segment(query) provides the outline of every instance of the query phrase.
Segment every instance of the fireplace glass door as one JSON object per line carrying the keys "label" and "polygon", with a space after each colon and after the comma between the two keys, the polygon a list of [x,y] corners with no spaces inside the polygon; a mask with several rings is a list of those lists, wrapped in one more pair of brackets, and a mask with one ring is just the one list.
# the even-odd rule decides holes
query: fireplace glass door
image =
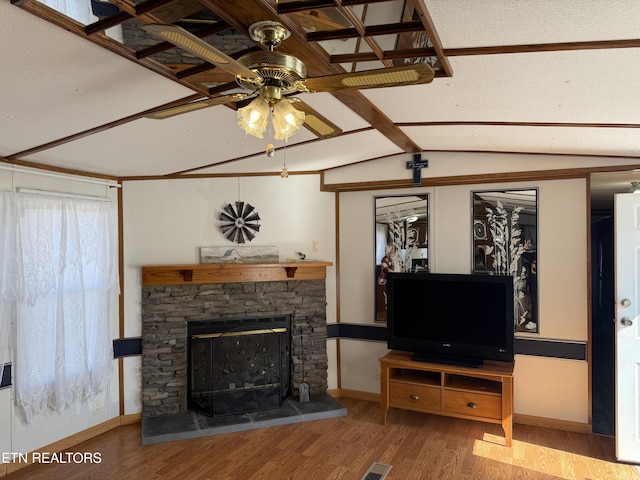
{"label": "fireplace glass door", "polygon": [[[189,336],[190,351],[188,408],[209,415],[215,416],[244,413],[279,408],[286,397],[289,389],[289,329],[286,323],[272,321],[258,324],[252,321],[248,324],[235,322],[230,328],[223,332],[194,333]],[[229,323],[225,322],[224,327],[230,327]]]}

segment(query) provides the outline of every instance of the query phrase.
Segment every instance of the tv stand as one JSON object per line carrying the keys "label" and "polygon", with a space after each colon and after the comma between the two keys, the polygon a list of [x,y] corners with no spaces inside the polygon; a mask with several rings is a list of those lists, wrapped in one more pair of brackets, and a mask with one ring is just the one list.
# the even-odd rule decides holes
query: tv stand
{"label": "tv stand", "polygon": [[479,358],[465,357],[453,357],[442,355],[418,353],[414,353],[411,358],[413,361],[451,365],[474,368],[481,368],[483,365],[483,359]]}
{"label": "tv stand", "polygon": [[505,434],[505,445],[511,448],[512,442],[513,393],[513,362],[485,361],[481,367],[469,367],[414,361],[410,352],[392,351],[379,359],[381,370],[381,424],[386,425],[387,410],[391,407],[492,423],[501,424]]}

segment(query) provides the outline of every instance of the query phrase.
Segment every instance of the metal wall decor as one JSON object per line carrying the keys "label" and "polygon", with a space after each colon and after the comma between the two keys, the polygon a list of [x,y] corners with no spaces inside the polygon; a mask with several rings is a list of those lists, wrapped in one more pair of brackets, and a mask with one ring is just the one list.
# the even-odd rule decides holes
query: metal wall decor
{"label": "metal wall decor", "polygon": [[514,298],[515,332],[539,333],[538,296],[537,216],[538,206],[538,189],[523,189],[521,190],[481,191],[472,192],[472,269],[473,273],[482,273],[514,276]]}
{"label": "metal wall decor", "polygon": [[220,230],[227,239],[239,244],[252,241],[260,230],[260,217],[257,211],[250,204],[240,201],[235,201],[235,207],[231,204],[225,206],[219,216]]}

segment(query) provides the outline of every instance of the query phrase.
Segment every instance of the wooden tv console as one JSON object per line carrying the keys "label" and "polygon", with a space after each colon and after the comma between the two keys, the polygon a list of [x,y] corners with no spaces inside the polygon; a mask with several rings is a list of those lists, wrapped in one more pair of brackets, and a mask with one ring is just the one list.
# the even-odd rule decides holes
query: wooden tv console
{"label": "wooden tv console", "polygon": [[512,447],[513,391],[513,362],[485,361],[483,366],[479,368],[465,367],[414,361],[410,352],[392,351],[380,359],[381,401],[381,423],[385,426],[388,408],[392,407],[492,423],[501,424],[505,433],[505,446]]}

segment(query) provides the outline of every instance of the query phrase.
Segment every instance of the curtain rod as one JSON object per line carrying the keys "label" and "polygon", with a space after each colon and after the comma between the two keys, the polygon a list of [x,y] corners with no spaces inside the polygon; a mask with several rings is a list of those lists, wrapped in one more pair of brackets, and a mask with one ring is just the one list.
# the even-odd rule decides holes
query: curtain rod
{"label": "curtain rod", "polygon": [[78,176],[74,175],[51,172],[34,169],[33,170],[23,169],[17,167],[0,165],[0,170],[7,170],[12,172],[30,174],[76,181],[95,184],[102,185],[114,188],[121,188],[121,184],[115,183],[114,181],[104,180]]}
{"label": "curtain rod", "polygon": [[16,191],[22,193],[26,193],[42,195],[47,195],[54,196],[75,198],[87,200],[113,202],[113,200],[107,197],[96,196],[92,195],[78,194],[36,189],[32,188],[18,187],[17,186]]}

